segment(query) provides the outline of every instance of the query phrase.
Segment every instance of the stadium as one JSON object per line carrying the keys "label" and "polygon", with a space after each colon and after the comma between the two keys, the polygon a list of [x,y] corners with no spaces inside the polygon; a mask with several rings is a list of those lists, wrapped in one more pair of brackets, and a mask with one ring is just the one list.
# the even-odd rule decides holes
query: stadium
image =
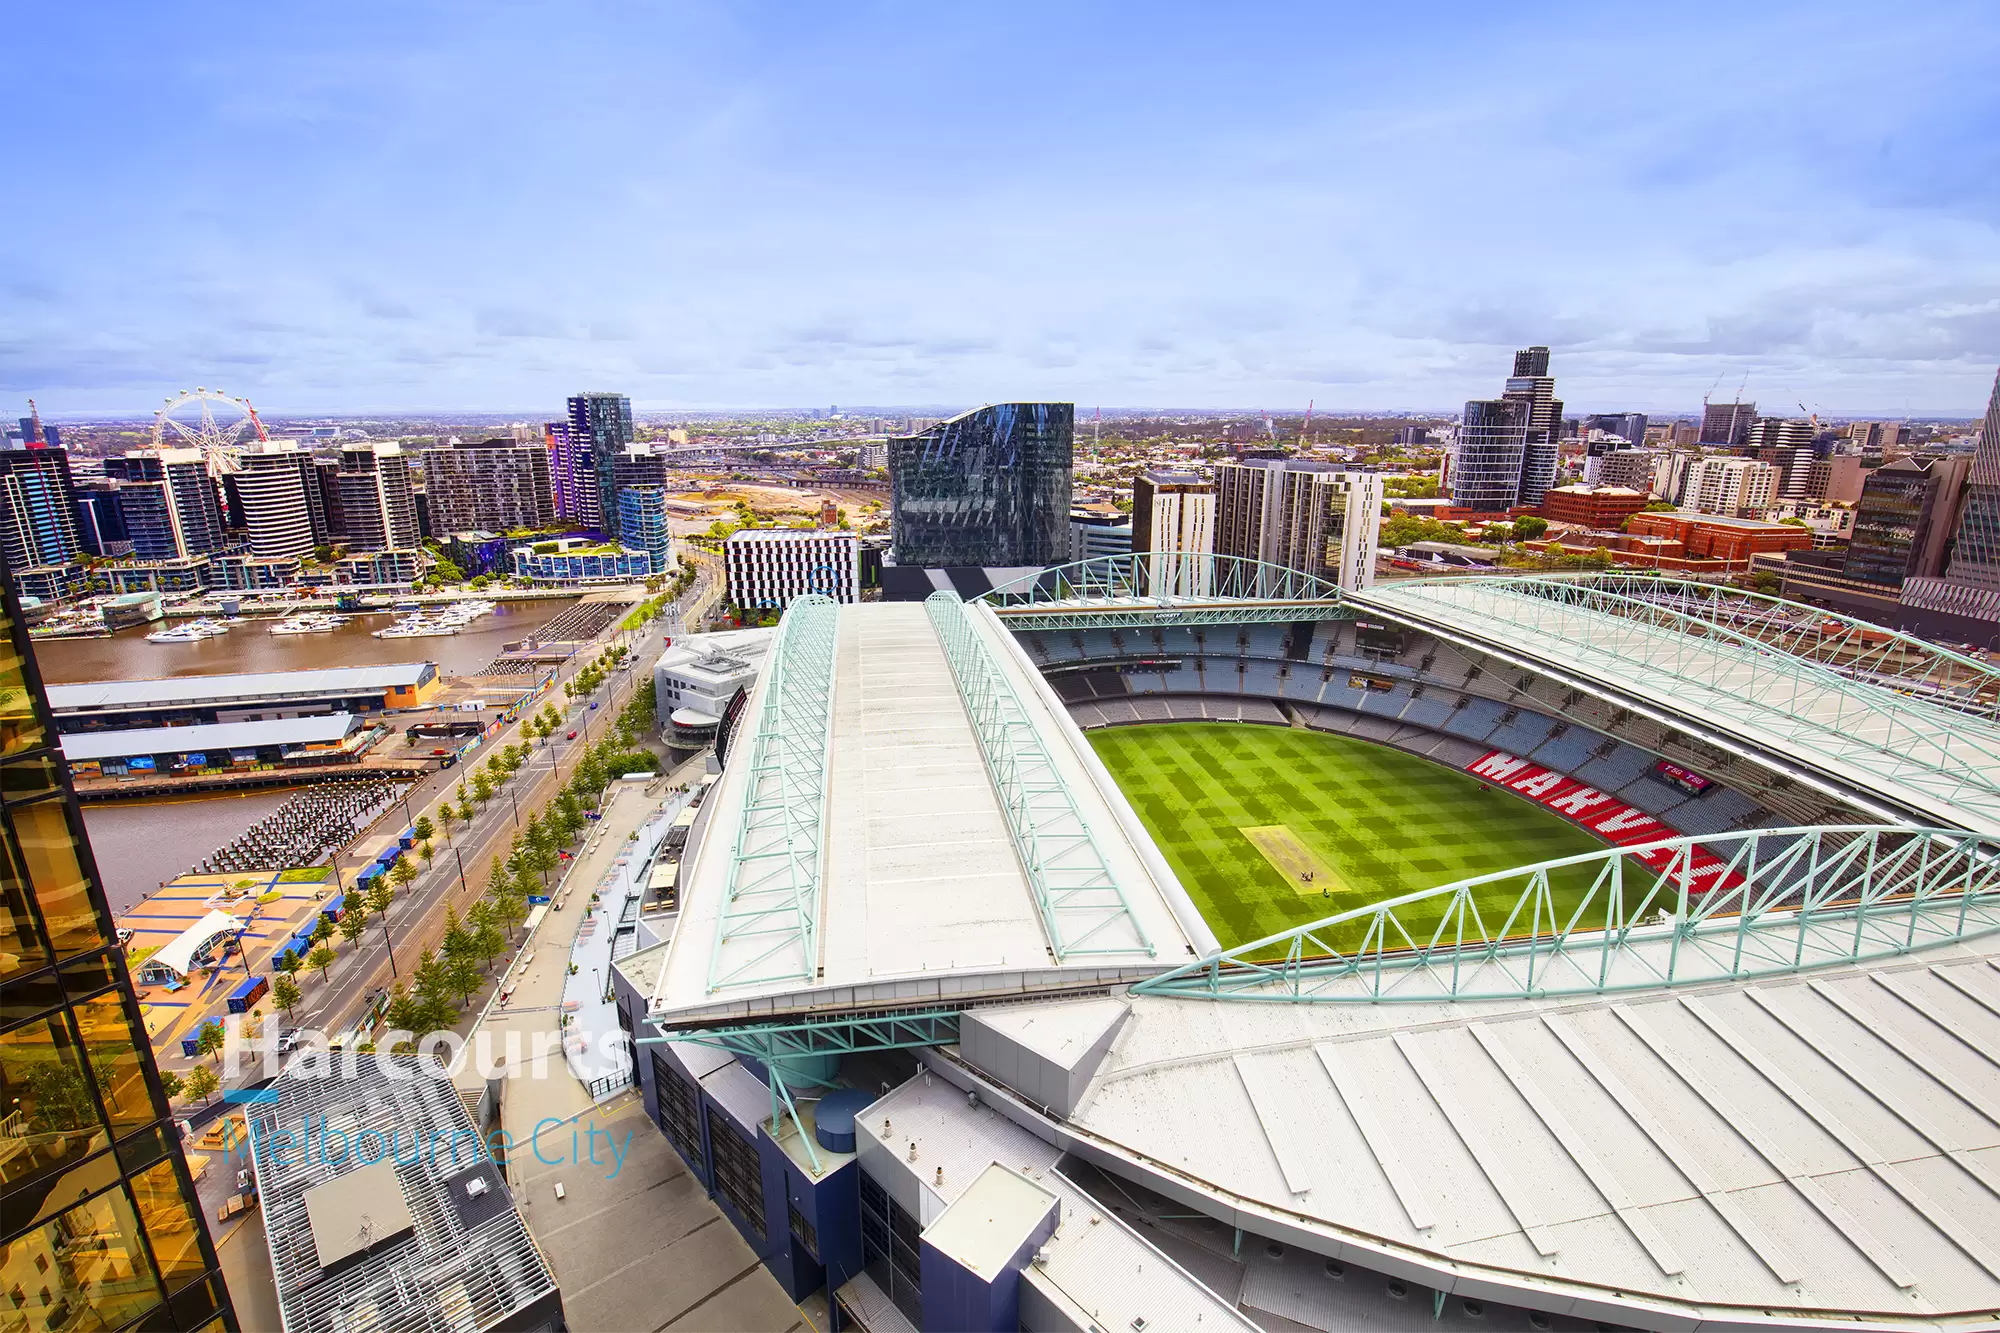
{"label": "stadium", "polygon": [[2000,1319],[2000,672],[1918,640],[1767,597],[1630,574],[1419,579],[1353,592],[1250,561],[1136,556],[1068,566],[965,602],[792,605],[754,682],[723,719],[720,770],[680,856],[678,912],[649,922],[614,979],[649,1114],[794,1297],[824,1289],[841,1327],[951,1329],[1406,1328],[1436,1322],[1512,1328],[1964,1328]]}

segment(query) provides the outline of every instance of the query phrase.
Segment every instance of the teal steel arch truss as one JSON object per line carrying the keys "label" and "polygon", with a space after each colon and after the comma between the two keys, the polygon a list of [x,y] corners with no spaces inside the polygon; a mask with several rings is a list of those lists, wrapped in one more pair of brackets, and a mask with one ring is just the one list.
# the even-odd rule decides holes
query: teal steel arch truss
{"label": "teal steel arch truss", "polygon": [[1156,955],[1157,947],[1132,909],[1089,824],[1077,806],[1071,783],[1051,757],[1046,741],[1007,674],[969,620],[967,607],[953,593],[937,592],[926,599],[926,611],[939,638],[1010,829],[1021,865],[1032,889],[1049,946],[1057,962],[1095,955]]}
{"label": "teal steel arch truss", "polygon": [[1240,623],[1348,616],[1338,583],[1317,575],[1247,559],[1201,553],[1136,553],[1101,557],[1052,568],[996,588],[975,599],[999,612],[1010,628],[1072,628],[1145,624]]}
{"label": "teal steel arch truss", "polygon": [[748,769],[727,870],[726,894],[711,953],[707,991],[780,980],[810,980],[815,973],[823,814],[831,724],[835,645],[839,605],[817,594],[796,598],[781,620],[760,686],[763,696],[756,732],[732,760]]}
{"label": "teal steel arch truss", "polygon": [[1343,913],[1191,963],[1136,984],[1135,993],[1244,1001],[1361,1003],[1512,999],[1656,989],[1773,975],[1887,957],[2000,930],[2000,840],[1960,830],[1847,825],[1746,831],[1607,849],[1456,882]]}

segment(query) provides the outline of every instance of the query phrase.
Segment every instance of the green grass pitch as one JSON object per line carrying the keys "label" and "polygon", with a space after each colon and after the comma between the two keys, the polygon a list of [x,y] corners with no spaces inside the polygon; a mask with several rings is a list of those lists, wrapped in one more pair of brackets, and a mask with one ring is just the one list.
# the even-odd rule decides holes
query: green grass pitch
{"label": "green grass pitch", "polygon": [[[1599,850],[1605,845],[1588,832],[1515,796],[1482,786],[1475,778],[1400,751],[1316,731],[1232,723],[1170,723],[1093,730],[1088,737],[1226,949],[1344,911],[1483,873]],[[1239,829],[1282,824],[1334,868],[1352,889],[1324,897],[1289,883]],[[1497,888],[1479,907],[1490,928],[1504,922],[1519,885]],[[1556,883],[1559,903],[1587,886],[1588,875]]]}

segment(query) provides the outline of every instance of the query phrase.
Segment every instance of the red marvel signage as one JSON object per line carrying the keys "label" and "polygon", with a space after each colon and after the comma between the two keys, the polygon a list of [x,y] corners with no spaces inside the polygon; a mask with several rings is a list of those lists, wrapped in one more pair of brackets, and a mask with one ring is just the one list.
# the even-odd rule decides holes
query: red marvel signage
{"label": "red marvel signage", "polygon": [[[1614,844],[1631,847],[1681,836],[1678,830],[1642,810],[1559,772],[1502,751],[1492,751],[1467,766],[1468,773],[1528,798]],[[1720,887],[1733,887],[1743,882],[1740,876],[1728,871],[1723,861],[1698,846],[1692,855],[1693,871],[1688,892],[1698,894]],[[1674,852],[1657,850],[1647,853],[1635,853],[1635,858],[1655,869],[1663,869],[1671,862]]]}

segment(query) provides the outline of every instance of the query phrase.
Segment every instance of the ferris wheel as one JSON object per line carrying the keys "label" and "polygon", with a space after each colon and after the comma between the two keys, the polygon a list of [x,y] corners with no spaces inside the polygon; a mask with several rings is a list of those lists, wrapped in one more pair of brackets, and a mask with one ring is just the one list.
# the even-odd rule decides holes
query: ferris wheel
{"label": "ferris wheel", "polygon": [[171,447],[196,448],[202,450],[210,474],[217,477],[238,471],[240,451],[247,438],[263,441],[268,437],[249,399],[232,397],[219,390],[197,387],[166,399],[162,408],[156,411],[152,434],[152,447],[156,450]]}

